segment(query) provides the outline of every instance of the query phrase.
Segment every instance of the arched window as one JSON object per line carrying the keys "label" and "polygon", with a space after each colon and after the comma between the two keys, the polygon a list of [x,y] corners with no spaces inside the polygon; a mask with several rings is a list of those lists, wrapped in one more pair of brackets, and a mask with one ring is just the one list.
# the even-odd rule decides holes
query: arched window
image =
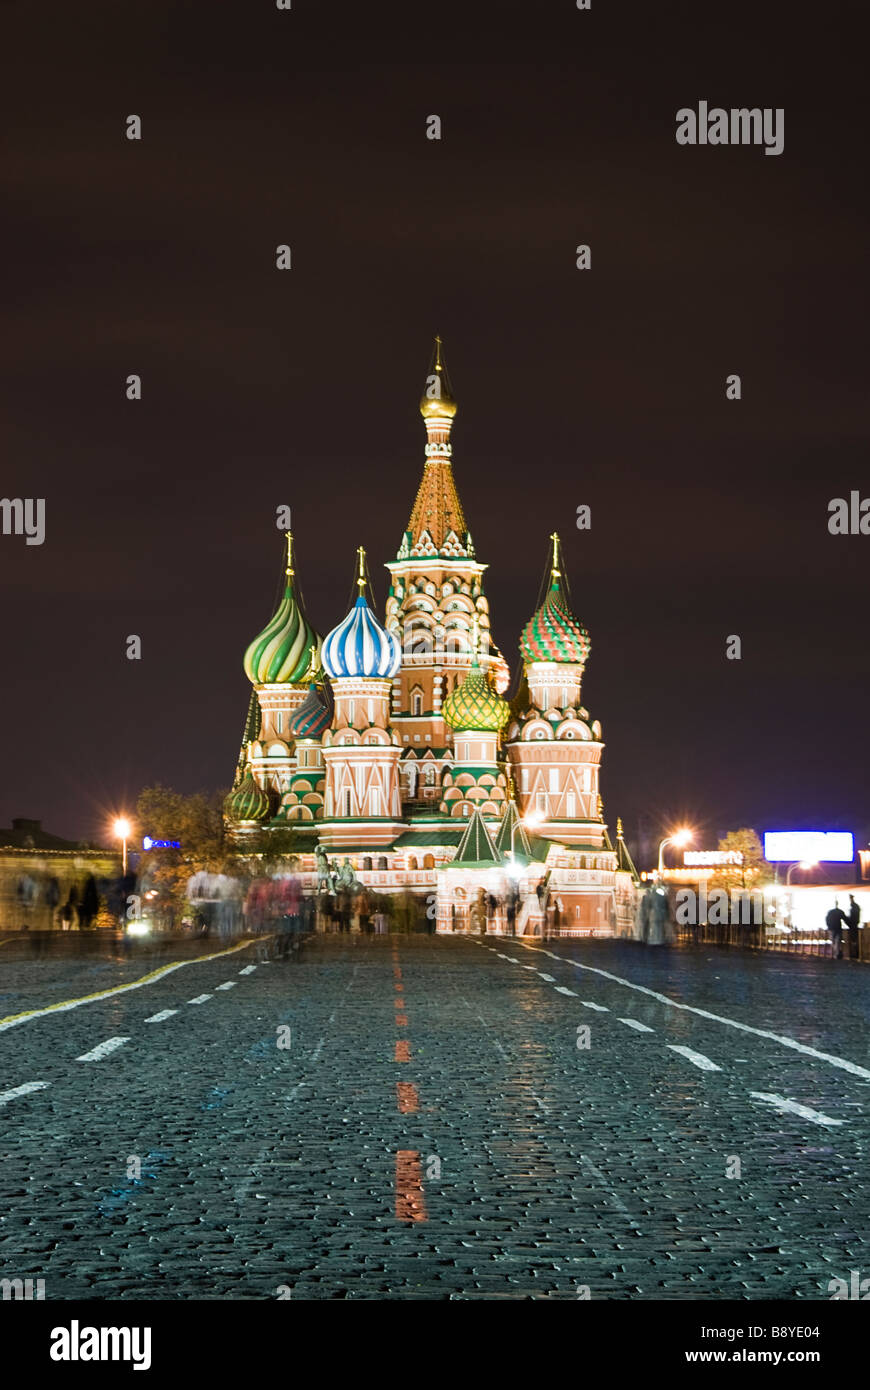
{"label": "arched window", "polygon": [[412,697],[412,714],[415,716],[422,716],[423,708],[422,694],[418,692],[415,692]]}
{"label": "arched window", "polygon": [[388,866],[388,862],[386,857],[382,856],[378,858],[377,867],[379,871],[383,871],[387,870]]}
{"label": "arched window", "polygon": [[424,869],[434,869],[435,865],[434,857],[431,853],[424,856],[423,865]]}
{"label": "arched window", "polygon": [[426,785],[430,786],[434,785],[435,779],[435,767],[431,765],[426,768],[425,775],[425,779]]}
{"label": "arched window", "polygon": [[415,856],[411,856],[408,858],[407,865],[409,870],[416,870],[418,866],[417,862],[417,858]]}
{"label": "arched window", "polygon": [[366,855],[363,859],[363,871],[371,871],[372,867],[372,858]]}

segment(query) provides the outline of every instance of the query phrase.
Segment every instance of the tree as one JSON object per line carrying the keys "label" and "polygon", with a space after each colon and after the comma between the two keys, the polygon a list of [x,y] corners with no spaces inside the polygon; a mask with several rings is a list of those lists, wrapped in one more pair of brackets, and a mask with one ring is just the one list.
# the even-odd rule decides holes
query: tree
{"label": "tree", "polygon": [[222,811],[225,793],[183,795],[161,785],[142,789],[137,802],[137,819],[140,830],[154,839],[179,841],[179,849],[153,849],[144,854],[140,866],[140,876],[147,877],[147,891],[156,893],[162,916],[177,920],[185,906],[185,889],[190,876],[202,870],[219,874],[228,866],[228,852],[225,844]]}
{"label": "tree", "polygon": [[738,852],[743,855],[742,864],[727,865],[716,869],[711,881],[714,885],[729,888],[745,888],[750,891],[760,885],[766,862],[764,858],[762,843],[756,831],[750,828],[742,828],[735,831],[731,831],[719,840],[718,848],[720,852]]}

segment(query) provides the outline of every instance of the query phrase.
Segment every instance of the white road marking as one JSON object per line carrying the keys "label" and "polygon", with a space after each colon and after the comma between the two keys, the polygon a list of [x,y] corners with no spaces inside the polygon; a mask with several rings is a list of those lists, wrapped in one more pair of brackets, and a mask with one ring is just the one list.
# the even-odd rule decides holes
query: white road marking
{"label": "white road marking", "polygon": [[507,1055],[503,1047],[497,1039],[492,1039],[493,1044],[503,1057],[506,1059]]}
{"label": "white road marking", "polygon": [[822,1126],[829,1127],[843,1125],[843,1121],[829,1117],[811,1108],[773,1093],[763,1093],[751,1091],[750,1095],[754,1098],[768,1103],[781,1112],[792,1113]]}
{"label": "white road marking", "polygon": [[553,983],[555,982],[555,977],[543,972],[537,972],[542,979],[548,982]]}
{"label": "white road marking", "polygon": [[[610,972],[575,961],[569,961],[575,968],[592,973],[651,997],[664,1004],[731,1027],[743,1032],[769,1040],[830,1064],[851,1074],[870,1080],[870,1070],[852,1062],[801,1043],[791,1037],[766,1030],[675,1000],[664,994],[615,975]],[[527,946],[532,951],[537,948]]]}
{"label": "white road marking", "polygon": [[144,1020],[147,1023],[154,1023],[163,1021],[177,1013],[177,1010],[173,1009],[165,1009]]}
{"label": "white road marking", "polygon": [[581,1003],[586,1007],[601,1012],[606,1012],[610,1010],[606,1007],[592,1001],[585,1000],[581,1000]]}
{"label": "white road marking", "polygon": [[0,1107],[4,1106],[13,1100],[19,1097],[48,1087],[51,1083],[38,1081],[25,1083],[11,1090],[0,1093]]}
{"label": "white road marking", "polygon": [[[248,1174],[236,1187],[234,1191],[234,1200],[239,1203],[243,1201],[247,1195],[249,1189],[259,1171],[267,1152],[272,1148],[270,1143],[262,1148],[252,1169]],[[298,1083],[288,1095],[287,1103],[293,1102],[301,1089],[310,1084],[303,1081]]]}
{"label": "white road marking", "polygon": [[221,984],[216,987],[216,989],[221,990],[227,990],[236,986],[237,982],[235,981],[229,981]]}
{"label": "white road marking", "polygon": [[84,997],[60,1002],[12,1016],[0,1020],[0,1032],[8,1029],[54,1013],[61,1013],[129,991],[147,986],[179,969],[204,963],[249,948],[253,943],[248,940],[238,945],[212,954],[175,962],[161,967],[134,981],[106,989]]}
{"label": "white road marking", "polygon": [[555,986],[556,991],[569,996],[577,997],[575,992],[564,986]]}
{"label": "white road marking", "polygon": [[619,1018],[619,1021],[633,1029],[640,1032],[653,1033],[653,1029],[635,1019],[629,1018]]}
{"label": "white road marking", "polygon": [[202,1004],[214,996],[212,994],[206,993],[187,1001],[190,1004]]}
{"label": "white road marking", "polygon": [[522,968],[536,972],[536,967],[527,965],[523,965]]}
{"label": "white road marking", "polygon": [[320,1054],[325,1042],[325,1038],[322,1037],[319,1041],[315,1050],[312,1056],[312,1061],[315,1062],[319,1059]]}
{"label": "white road marking", "polygon": [[508,956],[503,957],[512,963],[520,963],[518,959],[516,958],[512,958]]}
{"label": "white road marking", "polygon": [[495,953],[502,959],[507,960],[511,959],[503,953],[499,952]]}
{"label": "white road marking", "polygon": [[238,972],[242,975],[246,975],[251,973],[257,969],[256,965],[249,965]]}
{"label": "white road marking", "polygon": [[533,1098],[538,1105],[546,1114],[550,1114],[549,1108],[535,1093],[531,1093]]}
{"label": "white road marking", "polygon": [[721,1067],[714,1063],[707,1057],[685,1046],[668,1044],[669,1049],[685,1057],[700,1069],[706,1071],[722,1071]]}
{"label": "white road marking", "polygon": [[581,1155],[581,1163],[596,1179],[604,1188],[616,1208],[626,1216],[630,1225],[641,1231],[639,1225],[631,1216],[629,1210],[616,1193],[611,1188],[606,1177],[585,1155]]}
{"label": "white road marking", "polygon": [[76,1060],[85,1061],[98,1061],[109,1055],[131,1039],[128,1037],[117,1036],[109,1039],[98,1045],[88,1052],[76,1058]]}

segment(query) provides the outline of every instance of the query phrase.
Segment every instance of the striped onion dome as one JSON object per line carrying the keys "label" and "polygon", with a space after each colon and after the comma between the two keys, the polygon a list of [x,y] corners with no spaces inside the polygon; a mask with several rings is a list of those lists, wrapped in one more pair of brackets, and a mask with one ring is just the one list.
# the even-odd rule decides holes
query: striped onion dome
{"label": "striped onion dome", "polygon": [[309,693],[293,715],[290,721],[288,733],[289,737],[296,740],[305,739],[319,739],[331,723],[333,715],[333,706],[323,690],[318,688],[313,682],[309,687]]}
{"label": "striped onion dome", "polygon": [[591,644],[588,632],[571,613],[561,587],[559,575],[554,575],[545,601],[523,628],[520,641],[520,650],[527,663],[540,662],[570,663],[584,665],[588,658]]}
{"label": "striped onion dome", "polygon": [[510,714],[510,706],[498,694],[492,684],[489,675],[480,669],[476,654],[471,669],[461,684],[455,687],[446,698],[443,705],[444,718],[453,730],[465,730],[487,732],[499,732],[506,724]]}
{"label": "striped onion dome", "polygon": [[399,643],[395,636],[378,623],[361,593],[347,617],[329,633],[324,641],[321,656],[323,667],[332,679],[351,677],[364,678],[391,678],[399,670],[401,654]]}
{"label": "striped onion dome", "polygon": [[263,821],[270,813],[270,797],[256,782],[249,768],[240,782],[225,799],[224,807],[227,817],[234,821]]}
{"label": "striped onion dome", "polygon": [[292,538],[288,535],[288,550],[284,596],[270,622],[248,647],[244,657],[244,670],[249,680],[256,684],[301,682],[312,667],[312,645],[315,667],[322,641],[305,617],[296,584],[291,551]]}

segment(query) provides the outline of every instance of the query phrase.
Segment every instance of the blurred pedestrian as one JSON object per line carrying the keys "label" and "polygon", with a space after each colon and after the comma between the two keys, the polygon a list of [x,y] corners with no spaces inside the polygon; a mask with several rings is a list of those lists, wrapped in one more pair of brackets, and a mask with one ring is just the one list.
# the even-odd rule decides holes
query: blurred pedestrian
{"label": "blurred pedestrian", "polygon": [[832,946],[832,959],[843,959],[842,935],[843,924],[848,922],[845,913],[839,908],[837,899],[835,897],[834,906],[827,912],[825,920],[827,929],[831,936]]}
{"label": "blurred pedestrian", "polygon": [[354,911],[358,919],[359,927],[361,932],[367,934],[371,933],[371,899],[368,891],[363,885],[356,896],[354,904]]}
{"label": "blurred pedestrian", "polygon": [[84,882],[81,895],[81,904],[79,913],[82,930],[90,930],[99,910],[99,897],[95,879],[93,874],[88,874]]}
{"label": "blurred pedestrian", "polygon": [[845,916],[848,925],[849,957],[855,960],[859,959],[859,927],[861,915],[861,910],[853,894],[849,894],[850,906]]}

